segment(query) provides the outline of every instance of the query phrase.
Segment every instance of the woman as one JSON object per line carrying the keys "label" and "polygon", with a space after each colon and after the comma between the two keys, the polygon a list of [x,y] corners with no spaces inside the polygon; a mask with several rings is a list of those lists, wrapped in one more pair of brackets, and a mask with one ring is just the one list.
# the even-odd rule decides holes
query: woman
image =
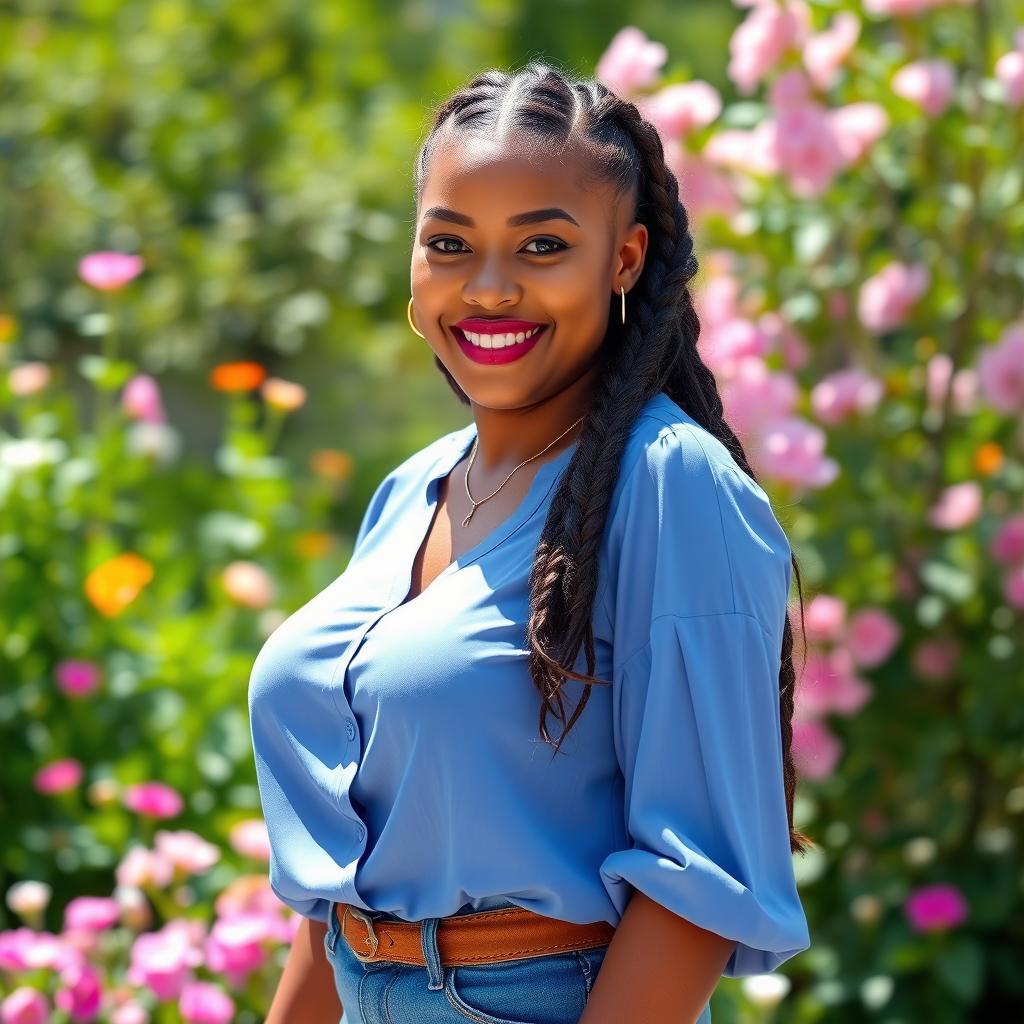
{"label": "woman", "polygon": [[[794,562],[790,546],[723,415],[714,379],[697,352],[699,325],[686,284],[698,270],[686,214],[654,128],[607,88],[534,62],[516,74],[483,72],[441,106],[417,160],[409,320],[474,420],[411,456],[385,478],[369,503],[346,571],[274,632],[253,664],[250,711],[258,780],[272,849],[270,879],[280,899],[303,915],[268,1021],[335,1022],[342,1003],[347,1024],[480,1021],[540,1024],[710,1021],[708,1001],[718,979],[769,971],[810,944],[790,858],[811,844],[791,823],[795,776],[790,752],[794,673],[787,602]],[[564,726],[556,740],[547,727],[550,716]]]}

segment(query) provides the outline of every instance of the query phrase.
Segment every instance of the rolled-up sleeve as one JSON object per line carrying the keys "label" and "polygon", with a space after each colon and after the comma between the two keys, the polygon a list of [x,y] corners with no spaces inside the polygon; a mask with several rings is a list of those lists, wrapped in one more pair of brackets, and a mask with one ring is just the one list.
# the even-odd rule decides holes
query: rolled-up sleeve
{"label": "rolled-up sleeve", "polygon": [[724,456],[714,439],[687,427],[663,435],[647,449],[628,481],[616,530],[619,565],[613,680],[614,740],[624,781],[626,846],[607,855],[600,867],[602,881],[614,903],[623,910],[632,887],[692,923],[737,942],[723,974],[731,978],[769,971],[809,946],[809,932],[794,877],[782,767],[779,697],[781,635],[790,578],[789,546],[762,489]]}

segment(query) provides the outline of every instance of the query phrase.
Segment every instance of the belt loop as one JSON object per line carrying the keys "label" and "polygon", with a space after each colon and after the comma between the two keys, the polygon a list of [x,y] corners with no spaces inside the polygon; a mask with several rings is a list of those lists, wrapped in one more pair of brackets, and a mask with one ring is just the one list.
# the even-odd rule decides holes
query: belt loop
{"label": "belt loop", "polygon": [[444,970],[437,941],[437,935],[440,919],[436,918],[427,918],[420,924],[421,938],[421,944],[425,959],[428,976],[427,990],[436,991],[442,989],[444,982]]}

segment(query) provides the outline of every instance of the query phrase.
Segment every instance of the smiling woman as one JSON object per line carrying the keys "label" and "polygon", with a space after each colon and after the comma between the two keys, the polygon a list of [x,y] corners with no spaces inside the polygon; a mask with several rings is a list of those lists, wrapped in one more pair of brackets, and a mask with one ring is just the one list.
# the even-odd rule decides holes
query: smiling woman
{"label": "smiling woman", "polygon": [[[381,482],[364,515],[349,567],[270,636],[252,668],[250,710],[257,771],[271,846],[271,883],[281,899],[309,919],[325,953],[291,957],[268,1021],[331,1019],[334,998],[313,1010],[301,984],[311,971],[331,972],[349,1024],[422,1021],[546,1024],[710,1021],[709,999],[719,977],[767,972],[809,945],[790,855],[810,842],[792,827],[792,635],[786,604],[795,564],[790,545],[723,414],[715,382],[696,349],[700,326],[686,285],[697,270],[686,214],[656,131],[634,107],[594,81],[574,81],[536,62],[514,75],[488,70],[442,105],[418,158],[409,319],[473,421],[410,456]],[[556,742],[547,729],[552,714],[564,727]]]}

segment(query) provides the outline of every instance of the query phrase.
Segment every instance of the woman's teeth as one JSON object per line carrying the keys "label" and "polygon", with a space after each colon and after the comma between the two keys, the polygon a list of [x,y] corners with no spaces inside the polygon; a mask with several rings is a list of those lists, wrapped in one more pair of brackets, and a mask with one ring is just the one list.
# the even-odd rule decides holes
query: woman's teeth
{"label": "woman's teeth", "polygon": [[538,326],[529,331],[516,334],[509,333],[505,334],[476,334],[463,330],[463,334],[470,342],[479,347],[494,349],[501,348],[522,342],[536,334],[542,327]]}

